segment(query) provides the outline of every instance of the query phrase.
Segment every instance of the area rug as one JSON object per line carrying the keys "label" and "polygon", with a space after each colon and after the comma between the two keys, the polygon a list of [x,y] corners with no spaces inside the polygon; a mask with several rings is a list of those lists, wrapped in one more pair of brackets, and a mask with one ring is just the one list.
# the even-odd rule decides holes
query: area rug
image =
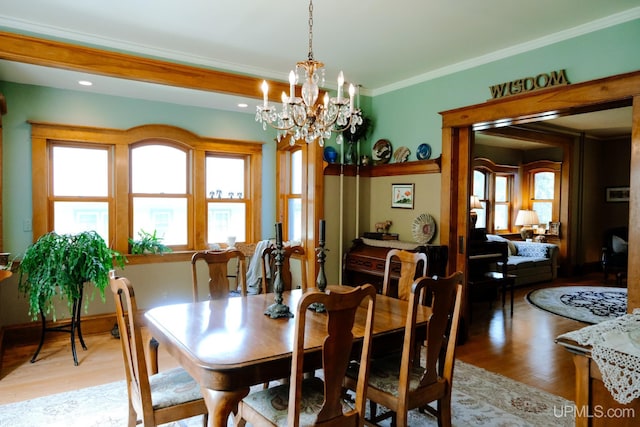
{"label": "area rug", "polygon": [[528,301],[537,307],[557,315],[587,323],[594,324],[624,315],[627,309],[627,288],[588,286],[565,286],[539,289],[530,292],[527,296]]}
{"label": "area rug", "polygon": [[[575,421],[569,408],[573,408],[574,402],[456,360],[452,400],[453,426],[458,427],[485,426],[573,426]],[[125,383],[122,381],[58,394],[21,402],[0,406],[0,427],[32,427],[37,426],[58,427],[91,427],[116,426],[121,427],[127,425],[127,400]],[[417,411],[411,411],[409,422],[409,426],[438,426],[435,418],[428,414],[422,414]],[[201,417],[195,417],[178,423],[171,423],[164,426],[179,427],[193,427],[202,425]]]}

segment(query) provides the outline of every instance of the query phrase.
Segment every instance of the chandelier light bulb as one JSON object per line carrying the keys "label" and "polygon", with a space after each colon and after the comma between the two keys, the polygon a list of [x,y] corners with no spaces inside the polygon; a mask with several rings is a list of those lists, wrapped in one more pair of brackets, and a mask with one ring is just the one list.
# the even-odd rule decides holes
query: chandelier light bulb
{"label": "chandelier light bulb", "polygon": [[355,88],[353,84],[350,84],[349,86],[350,104],[350,112],[353,113],[354,109],[354,102]]}
{"label": "chandelier light bulb", "polygon": [[262,87],[263,97],[263,104],[265,108],[268,106],[268,85],[265,79],[263,82],[261,86]]}
{"label": "chandelier light bulb", "polygon": [[295,97],[295,90],[296,76],[293,70],[291,70],[289,74],[290,92],[290,93],[289,97],[291,101],[293,101]]}
{"label": "chandelier light bulb", "polygon": [[337,103],[340,103],[341,101],[343,92],[344,76],[342,71],[341,70],[338,76],[338,82]]}

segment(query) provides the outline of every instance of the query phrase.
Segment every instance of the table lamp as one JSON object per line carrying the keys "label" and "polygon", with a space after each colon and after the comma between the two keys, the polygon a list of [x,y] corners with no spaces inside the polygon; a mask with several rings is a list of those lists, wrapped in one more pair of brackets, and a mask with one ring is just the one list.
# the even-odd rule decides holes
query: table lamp
{"label": "table lamp", "polygon": [[480,202],[478,196],[473,195],[471,196],[470,197],[470,214],[471,228],[475,228],[476,226],[477,218],[477,214],[474,209],[483,209],[483,207]]}
{"label": "table lamp", "polygon": [[536,211],[532,210],[520,210],[517,215],[515,222],[515,226],[522,226],[520,233],[523,240],[532,239],[533,235],[533,230],[530,226],[539,224],[539,219]]}

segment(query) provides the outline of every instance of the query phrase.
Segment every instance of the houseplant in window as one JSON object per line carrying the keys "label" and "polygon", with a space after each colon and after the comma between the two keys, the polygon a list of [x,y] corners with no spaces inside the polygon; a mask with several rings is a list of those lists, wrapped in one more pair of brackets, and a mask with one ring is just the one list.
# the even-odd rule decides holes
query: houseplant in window
{"label": "houseplant in window", "polygon": [[138,233],[138,239],[129,238],[130,250],[130,254],[160,254],[173,251],[172,249],[162,243],[163,238],[157,236],[156,230],[151,233],[147,232],[142,229]]}
{"label": "houseplant in window", "polygon": [[[90,284],[94,286],[90,297],[84,299],[86,310],[97,289],[102,300],[105,301],[104,291],[109,283],[109,272],[116,266],[123,268],[126,260],[120,253],[109,248],[99,234],[94,231],[86,231],[76,234],[58,234],[53,231],[42,236],[26,250],[19,267],[19,288],[29,301],[29,313],[35,321],[39,314],[42,319],[43,332],[40,346],[31,360],[34,361],[42,345],[45,331],[50,330],[70,332],[74,359],[77,366],[77,359],[75,353],[74,334],[77,330],[79,339],[84,347],[79,325],[85,285]],[[66,301],[71,313],[71,324],[68,330],[61,327],[46,329],[45,315],[50,314],[56,320],[54,300],[56,296]]]}

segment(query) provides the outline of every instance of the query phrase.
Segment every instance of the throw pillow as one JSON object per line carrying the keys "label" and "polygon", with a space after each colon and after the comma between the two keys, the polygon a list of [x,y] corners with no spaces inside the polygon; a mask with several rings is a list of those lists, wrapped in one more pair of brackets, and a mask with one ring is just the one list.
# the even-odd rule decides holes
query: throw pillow
{"label": "throw pillow", "polygon": [[487,240],[492,241],[508,242],[507,243],[508,247],[508,255],[511,256],[517,255],[517,248],[515,244],[510,240],[500,236],[496,235],[487,234]]}
{"label": "throw pillow", "polygon": [[628,247],[628,242],[618,236],[614,235],[612,237],[612,248],[615,253],[627,253]]}

